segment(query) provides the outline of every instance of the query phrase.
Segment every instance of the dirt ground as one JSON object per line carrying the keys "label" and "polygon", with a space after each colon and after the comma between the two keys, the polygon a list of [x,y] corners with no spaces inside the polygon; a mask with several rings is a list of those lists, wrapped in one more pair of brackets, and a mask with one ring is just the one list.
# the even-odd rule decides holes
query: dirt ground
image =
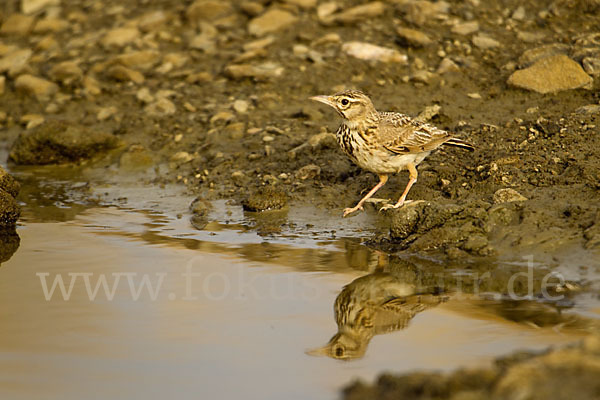
{"label": "dirt ground", "polygon": [[[342,155],[332,134],[340,123],[334,113],[307,98],[354,87],[369,94],[380,111],[397,111],[416,116],[425,110],[431,122],[476,145],[473,154],[448,148],[436,151],[419,166],[419,178],[408,198],[423,201],[377,216],[388,223],[377,235],[366,237],[371,246],[390,252],[430,253],[442,259],[488,258],[513,259],[528,254],[549,262],[597,269],[600,259],[600,188],[599,138],[600,4],[597,0],[546,0],[526,3],[510,0],[429,1],[407,0],[326,2],[314,0],[196,1],[7,0],[0,5],[0,130],[11,164],[69,163],[154,185],[183,184],[204,203],[227,198],[252,209],[308,204],[337,213],[357,202],[378,179],[372,174],[361,170]],[[406,172],[391,179],[376,197],[394,201],[405,186]],[[362,51],[363,59],[348,54],[351,42],[363,42],[388,48],[388,57]],[[365,211],[377,215],[375,206]]]}

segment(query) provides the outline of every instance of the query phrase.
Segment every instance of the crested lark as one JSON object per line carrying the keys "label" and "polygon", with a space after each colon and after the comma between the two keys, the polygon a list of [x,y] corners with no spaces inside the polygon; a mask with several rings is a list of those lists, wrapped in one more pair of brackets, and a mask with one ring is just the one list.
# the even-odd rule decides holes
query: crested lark
{"label": "crested lark", "polygon": [[329,96],[315,96],[310,99],[329,105],[339,113],[343,120],[336,133],[337,140],[343,151],[352,161],[362,168],[377,173],[381,181],[363,197],[355,207],[344,209],[343,217],[363,208],[363,204],[368,199],[387,182],[389,174],[397,173],[406,168],[409,172],[409,181],[397,204],[383,208],[397,208],[402,206],[411,187],[418,180],[416,166],[421,162],[435,149],[442,145],[456,146],[471,151],[475,150],[471,144],[456,138],[450,133],[428,124],[414,120],[409,116],[399,113],[377,111],[368,96],[359,91],[348,90]]}

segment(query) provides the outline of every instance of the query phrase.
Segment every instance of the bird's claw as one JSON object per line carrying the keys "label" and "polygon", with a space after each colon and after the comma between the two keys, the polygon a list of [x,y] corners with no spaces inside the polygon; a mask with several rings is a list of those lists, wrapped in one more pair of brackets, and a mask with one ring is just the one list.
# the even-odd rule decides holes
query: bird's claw
{"label": "bird's claw", "polygon": [[343,218],[352,213],[359,210],[362,211],[365,209],[361,206],[356,206],[358,207],[348,208],[344,209],[343,214]]}
{"label": "bird's claw", "polygon": [[405,200],[405,201],[394,204],[395,205],[389,204],[385,205],[380,208],[379,212],[382,212],[391,209],[396,209],[400,208],[406,204],[412,202],[412,200]]}

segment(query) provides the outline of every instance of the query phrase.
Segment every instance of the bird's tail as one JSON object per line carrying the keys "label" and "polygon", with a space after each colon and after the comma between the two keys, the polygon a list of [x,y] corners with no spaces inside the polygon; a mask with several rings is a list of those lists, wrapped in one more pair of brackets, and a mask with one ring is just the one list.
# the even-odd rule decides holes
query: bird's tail
{"label": "bird's tail", "polygon": [[445,145],[457,147],[473,152],[475,149],[473,145],[467,142],[460,139],[454,138],[452,138],[447,141],[443,143]]}

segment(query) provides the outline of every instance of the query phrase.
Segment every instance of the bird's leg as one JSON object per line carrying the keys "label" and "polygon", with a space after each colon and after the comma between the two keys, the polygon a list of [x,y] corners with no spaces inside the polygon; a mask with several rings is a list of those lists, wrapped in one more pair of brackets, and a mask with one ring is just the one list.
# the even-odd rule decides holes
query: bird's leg
{"label": "bird's leg", "polygon": [[388,175],[379,174],[380,182],[374,187],[360,200],[356,206],[352,208],[348,208],[344,209],[343,216],[344,217],[351,213],[352,213],[358,210],[363,210],[363,205],[367,199],[371,197],[386,183],[388,179]]}
{"label": "bird's leg", "polygon": [[382,207],[381,210],[393,208],[399,208],[403,206],[405,202],[408,193],[415,182],[417,181],[418,173],[414,164],[411,163],[406,166],[409,172],[409,180],[405,189],[402,195],[396,204],[392,206],[390,205]]}

